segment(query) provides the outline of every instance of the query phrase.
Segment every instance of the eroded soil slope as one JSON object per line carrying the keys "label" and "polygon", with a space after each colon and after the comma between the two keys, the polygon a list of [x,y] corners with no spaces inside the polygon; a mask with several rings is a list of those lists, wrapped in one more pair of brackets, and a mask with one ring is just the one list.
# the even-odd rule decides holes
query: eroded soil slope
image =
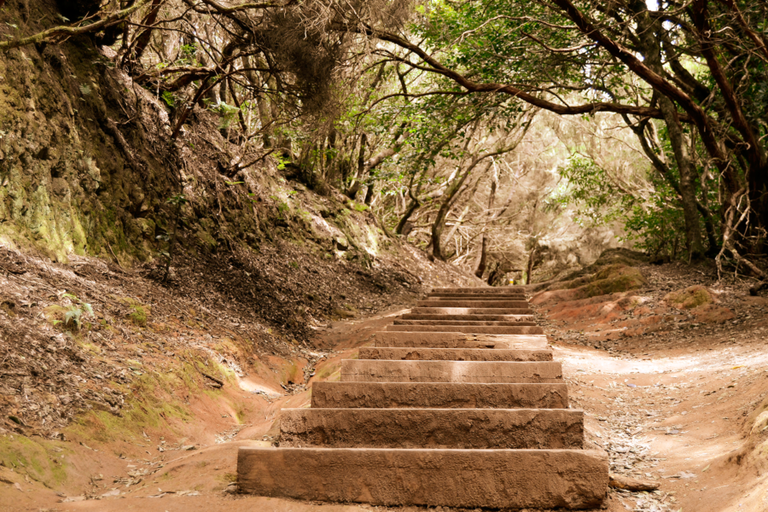
{"label": "eroded soil slope", "polygon": [[[111,289],[154,306],[147,327],[137,328],[127,317],[131,306],[99,306],[117,327],[109,340],[114,349],[98,341],[97,333],[107,338],[108,330],[94,332],[92,342],[101,352],[83,346],[56,326],[47,327],[53,337],[60,335],[89,358],[90,364],[71,363],[104,376],[109,364],[125,368],[124,404],[117,415],[95,406],[61,429],[65,440],[20,436],[8,428],[2,438],[3,464],[0,468],[0,507],[9,510],[189,511],[193,510],[329,512],[375,510],[424,510],[416,507],[390,509],[357,505],[317,504],[232,494],[237,446],[273,442],[280,408],[307,406],[311,381],[336,378],[341,358],[349,358],[401,309],[395,308],[363,318],[334,322],[316,330],[306,347],[274,337],[285,353],[253,353],[249,367],[240,359],[198,358],[227,339],[236,347],[238,330],[249,332],[245,320],[235,327],[212,315],[205,327],[184,321],[183,309],[200,305],[194,297],[178,298],[141,276],[126,277],[107,266],[100,271],[114,278],[86,281],[93,290]],[[658,491],[638,492],[611,489],[605,511],[764,511],[768,505],[768,483],[764,475],[768,385],[768,353],[762,340],[768,324],[768,301],[747,295],[748,282],[719,281],[709,269],[673,265],[653,266],[630,258],[621,263],[638,271],[641,279],[622,292],[612,285],[607,293],[585,297],[559,300],[538,307],[539,318],[552,338],[556,359],[563,361],[573,406],[587,411],[587,441],[610,452],[613,473],[658,483]],[[14,307],[41,308],[32,317],[44,331],[45,292],[78,277],[70,267],[47,265],[58,280],[42,282],[43,263],[31,258],[25,263],[40,270],[5,276],[37,283],[39,305]],[[698,309],[712,305],[731,311],[734,318],[704,321]],[[107,381],[85,372],[77,384],[80,394]],[[34,381],[31,371],[13,396],[22,404]],[[575,288],[561,282],[553,288],[572,289],[592,283],[599,269],[593,268]],[[114,429],[123,419],[137,422],[142,429]],[[702,286],[681,296],[699,297],[687,303],[674,292]],[[613,267],[611,276],[637,275],[632,271]],[[161,335],[153,331],[155,322],[172,326]],[[159,416],[142,420],[140,414],[154,410]],[[597,267],[618,264],[614,254],[611,262],[599,261]],[[533,303],[552,296],[540,291]],[[166,397],[160,408],[151,396]],[[139,383],[158,382],[152,390]],[[130,287],[143,285],[143,296]],[[605,319],[607,310],[619,312]],[[89,287],[75,290],[84,296]],[[105,427],[110,435],[97,435]]]}
{"label": "eroded soil slope", "polygon": [[[768,482],[765,477],[768,380],[768,348],[765,343],[768,300],[748,295],[749,282],[727,277],[718,281],[715,269],[671,264],[655,266],[643,262],[639,254],[615,252],[607,254],[575,282],[560,282],[532,298],[555,350],[555,356],[564,361],[573,405],[587,410],[588,440],[610,452],[613,472],[657,482],[660,490],[648,494],[612,490],[612,500],[626,510],[713,512],[768,510]],[[603,294],[587,290],[607,268],[613,276],[613,283],[603,283]],[[637,273],[641,276],[635,281],[618,283],[615,277]]]}
{"label": "eroded soil slope", "polygon": [[[335,349],[340,340],[325,335],[340,320],[386,311],[393,304],[407,304],[428,287],[473,281],[444,266],[431,263],[410,246],[396,242],[367,268],[343,257],[321,258],[288,241],[277,241],[249,260],[223,259],[216,265],[180,265],[169,281],[161,282],[153,265],[128,269],[94,258],[72,256],[66,265],[0,245],[0,510],[38,510],[39,506],[113,496],[137,488],[148,491],[152,478],[167,482],[171,474],[161,470],[172,459],[210,452],[213,459],[221,457],[220,470],[194,471],[196,480],[178,491],[199,492],[203,488],[224,491],[231,482],[234,451],[227,443],[235,439],[267,439],[280,407],[305,403],[312,378],[334,378],[341,356]],[[248,274],[262,277],[250,282]]]}

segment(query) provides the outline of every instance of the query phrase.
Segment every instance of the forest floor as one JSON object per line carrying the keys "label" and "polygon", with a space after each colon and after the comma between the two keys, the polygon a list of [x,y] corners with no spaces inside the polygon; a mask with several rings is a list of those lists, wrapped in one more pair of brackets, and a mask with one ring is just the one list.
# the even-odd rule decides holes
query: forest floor
{"label": "forest floor", "polygon": [[[658,482],[659,490],[651,493],[611,490],[609,510],[709,512],[768,511],[768,478],[766,474],[766,398],[768,394],[768,300],[748,295],[749,281],[728,277],[719,281],[713,268],[671,264],[656,266],[640,266],[648,285],[639,290],[575,301],[566,301],[538,310],[555,352],[555,359],[563,361],[572,406],[586,410],[587,442],[603,448],[611,455],[611,472]],[[687,310],[671,307],[667,294],[693,286],[707,286],[716,303]]]}
{"label": "forest floor", "polygon": [[[768,300],[748,296],[747,283],[736,280],[716,284],[712,270],[670,264],[657,267],[644,265],[640,268],[649,283],[642,289],[587,300],[620,314],[608,316],[583,309],[584,301],[565,301],[538,307],[538,316],[552,342],[556,359],[563,362],[572,406],[586,411],[587,442],[610,452],[612,472],[659,482],[660,490],[648,493],[611,489],[606,511],[707,512],[768,511],[768,482],[763,445],[768,418],[763,401],[768,395],[768,349],[764,342],[768,321]],[[422,511],[420,507],[387,508],[362,505],[319,504],[233,494],[237,447],[245,445],[270,445],[275,432],[274,421],[282,407],[302,407],[309,403],[308,388],[314,380],[335,378],[342,358],[354,357],[357,348],[404,310],[416,294],[402,295],[403,305],[382,305],[377,313],[330,322],[316,330],[308,345],[289,343],[293,354],[256,356],[266,370],[253,363],[249,370],[229,373],[217,370],[213,361],[208,372],[219,384],[204,375],[198,379],[211,385],[177,383],[165,394],[172,403],[181,395],[184,411],[164,410],[162,421],[145,421],[139,430],[114,429],[109,436],[98,436],[98,419],[105,420],[110,411],[80,413],[55,436],[31,431],[19,433],[7,428],[0,436],[0,511],[226,511],[303,512]],[[142,368],[122,361],[129,372],[151,374],[164,366],[172,374],[171,346],[155,351],[126,333],[141,332],[143,336],[177,340],[186,338],[207,339],[201,326],[174,327],[173,335],[161,336],[150,329],[130,330],[126,324],[120,342],[110,337],[114,350],[105,347],[84,371],[102,372],[94,362],[116,357],[119,351],[143,347]],[[715,320],[669,307],[663,299],[667,293],[697,284],[710,286],[721,310]],[[66,276],[64,267],[33,272],[31,259],[26,273],[14,274],[42,287],[42,275]],[[126,402],[137,408],[135,383],[124,394]],[[32,395],[31,370],[19,388]],[[114,281],[111,286],[130,296],[126,282]],[[723,322],[723,309],[733,311],[733,317]],[[633,336],[615,335],[620,329],[631,330]],[[130,420],[130,406],[118,413]],[[50,289],[60,289],[60,283],[49,283]],[[88,373],[85,381],[101,380]],[[636,297],[628,307],[626,297]],[[634,328],[644,324],[649,332]]]}

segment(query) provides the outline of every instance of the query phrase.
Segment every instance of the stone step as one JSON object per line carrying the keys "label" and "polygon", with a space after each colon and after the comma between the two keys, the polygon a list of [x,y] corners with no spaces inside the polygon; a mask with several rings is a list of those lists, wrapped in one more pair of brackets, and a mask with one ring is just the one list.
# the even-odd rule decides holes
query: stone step
{"label": "stone step", "polygon": [[527,318],[523,317],[519,320],[507,321],[490,321],[468,320],[453,320],[449,319],[429,320],[407,319],[397,319],[393,321],[393,325],[444,325],[475,326],[537,326],[536,322],[532,321],[532,316]]}
{"label": "stone step", "polygon": [[447,300],[427,299],[418,301],[416,307],[449,307],[472,308],[521,308],[528,309],[528,301],[506,300],[455,300],[453,299]]}
{"label": "stone step", "polygon": [[351,382],[329,382],[325,381],[312,383],[311,406],[322,408],[440,408],[502,408],[506,409],[519,408],[541,408],[554,409],[567,408],[568,404],[567,387],[565,383],[494,384],[472,383],[427,383]]}
{"label": "stone step", "polygon": [[498,294],[487,294],[467,293],[463,294],[457,293],[428,293],[425,298],[436,299],[454,299],[459,300],[459,299],[482,300],[497,300],[501,299],[512,300],[527,300],[527,295],[518,293]]}
{"label": "stone step", "polygon": [[435,314],[410,313],[400,315],[399,319],[406,320],[439,320],[462,321],[520,321],[533,322],[534,316],[530,314],[515,315],[511,314]]}
{"label": "stone step", "polygon": [[513,300],[526,301],[527,299],[525,295],[519,294],[492,295],[474,294],[433,294],[431,293],[426,296],[427,299],[436,300]]}
{"label": "stone step", "polygon": [[481,297],[477,296],[473,297],[432,297],[428,296],[421,300],[429,300],[437,302],[460,302],[464,301],[469,302],[523,302],[528,304],[528,300],[523,297]]}
{"label": "stone step", "polygon": [[284,448],[239,447],[238,456],[238,485],[240,492],[313,501],[358,502],[384,506],[438,506],[472,508],[562,508],[573,509],[598,508],[606,497],[608,486],[608,460],[605,452],[582,450],[492,450]]}
{"label": "stone step", "polygon": [[241,492],[316,501],[361,502],[373,505],[513,509],[594,509],[602,506],[607,494],[609,465],[606,452],[584,450],[583,411],[568,409],[568,389],[562,378],[562,364],[553,360],[544,331],[537,325],[522,288],[436,288],[414,308],[374,335],[374,346],[359,348],[358,359],[341,361],[340,382],[315,382],[311,391],[311,408],[282,410],[280,448],[241,447],[238,456],[238,482]]}
{"label": "stone step", "polygon": [[280,446],[323,446],[341,448],[406,448],[497,449],[546,449],[583,448],[583,411],[567,409],[400,409],[332,409],[300,408],[302,409],[282,409]]}
{"label": "stone step", "polygon": [[549,345],[545,335],[505,335],[460,333],[454,332],[415,332],[381,331],[375,333],[373,345],[377,347],[421,347],[444,348],[483,348],[506,349],[544,349]]}
{"label": "stone step", "polygon": [[415,307],[410,310],[410,314],[448,315],[525,315],[532,315],[532,310],[528,308],[476,308],[420,307]]}
{"label": "stone step", "polygon": [[553,358],[551,350],[519,350],[479,348],[466,349],[446,348],[412,348],[372,347],[360,347],[358,359],[409,360],[441,360],[464,361],[551,361]]}
{"label": "stone step", "polygon": [[389,331],[432,332],[455,332],[466,333],[489,334],[543,334],[543,329],[538,326],[473,326],[451,325],[390,325],[385,328]]}
{"label": "stone step", "polygon": [[438,296],[428,295],[420,300],[433,300],[437,301],[450,300],[454,301],[469,300],[494,301],[496,302],[501,301],[529,302],[525,297],[515,295],[506,295],[490,297],[481,295],[468,295],[463,297],[459,295],[442,295]]}
{"label": "stone step", "polygon": [[489,287],[487,288],[433,288],[428,294],[469,294],[492,295],[514,294],[525,295],[525,290],[508,287]]}
{"label": "stone step", "polygon": [[560,362],[524,362],[428,361],[356,360],[343,360],[341,368],[341,381],[346,382],[453,382],[476,383],[562,383],[562,368]]}

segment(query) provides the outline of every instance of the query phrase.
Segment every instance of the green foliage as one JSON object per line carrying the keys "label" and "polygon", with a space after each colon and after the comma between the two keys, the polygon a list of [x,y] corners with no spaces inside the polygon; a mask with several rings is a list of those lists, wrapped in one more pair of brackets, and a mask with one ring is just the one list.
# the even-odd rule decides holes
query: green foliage
{"label": "green foliage", "polygon": [[197,49],[197,47],[195,43],[190,43],[192,44],[185,44],[181,46],[181,53],[183,57],[189,58],[193,57],[196,53]]}
{"label": "green foliage", "polygon": [[634,201],[633,197],[622,193],[612,184],[605,171],[592,160],[578,155],[573,155],[565,166],[558,169],[559,174],[563,180],[548,199],[548,209],[572,205],[575,209],[574,221],[583,226],[595,226],[610,222],[621,216],[626,207],[630,207]]}
{"label": "green foliage", "polygon": [[[655,172],[649,171],[646,179],[652,191],[647,197],[634,197],[613,184],[605,171],[593,161],[580,156],[573,156],[566,165],[558,170],[563,179],[557,188],[547,200],[549,209],[572,208],[576,222],[584,226],[595,226],[617,221],[624,225],[626,235],[621,240],[633,242],[635,247],[654,257],[664,255],[674,259],[687,256],[684,215],[678,195],[666,180],[660,178]],[[670,170],[674,179],[679,180],[673,166]],[[710,204],[717,204],[717,198],[712,196]]]}
{"label": "green foliage", "polygon": [[278,210],[281,214],[289,211],[290,207],[288,203],[284,201],[279,197],[275,195],[270,196],[270,197],[276,204]]}
{"label": "green foliage", "polygon": [[[500,83],[513,83],[519,86],[529,84],[536,89],[542,83],[549,83],[555,76],[561,84],[572,80],[583,82],[580,72],[589,68],[588,62],[600,59],[596,45],[586,45],[576,54],[570,54],[566,60],[559,54],[544,50],[529,34],[535,34],[537,41],[545,40],[549,47],[570,47],[577,44],[579,34],[556,27],[570,24],[552,9],[535,2],[512,2],[501,0],[472,0],[463,2],[431,2],[420,9],[422,17],[413,29],[431,47],[445,50],[440,59],[445,66],[463,73],[471,73],[475,82]],[[596,76],[589,77],[593,84]]]}
{"label": "green foliage", "polygon": [[149,314],[150,316],[151,307],[129,297],[127,297],[119,300],[121,302],[129,307],[129,312],[126,316],[133,324],[144,328],[147,324]]}
{"label": "green foliage", "polygon": [[626,240],[635,241],[635,247],[653,256],[666,255],[675,258],[679,256],[684,252],[685,238],[685,223],[682,209],[677,198],[668,186],[664,186],[660,183],[654,195],[644,204],[635,204],[623,217],[624,224],[627,231]]}
{"label": "green foliage", "polygon": [[178,207],[182,206],[188,202],[188,200],[184,194],[180,193],[169,197],[166,201],[169,204]]}
{"label": "green foliage", "polygon": [[220,102],[210,108],[211,110],[219,114],[220,118],[219,129],[226,129],[236,122],[240,111],[238,107],[222,102]]}
{"label": "green foliage", "polygon": [[163,91],[161,95],[161,99],[165,102],[167,106],[171,108],[175,108],[176,106],[176,98],[174,94],[170,91]]}
{"label": "green foliage", "polygon": [[65,306],[53,305],[46,308],[46,315],[54,326],[59,325],[66,329],[76,332],[82,330],[82,319],[95,316],[91,304],[84,302],[73,294],[68,293],[64,293],[61,298],[68,299],[71,303]]}

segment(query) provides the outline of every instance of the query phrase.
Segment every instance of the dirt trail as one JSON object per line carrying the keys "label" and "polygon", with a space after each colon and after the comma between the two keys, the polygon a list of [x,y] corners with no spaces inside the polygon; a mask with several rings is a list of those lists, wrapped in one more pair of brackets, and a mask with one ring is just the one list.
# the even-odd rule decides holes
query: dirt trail
{"label": "dirt trail", "polygon": [[[768,388],[768,352],[759,337],[745,337],[736,342],[722,344],[719,336],[710,336],[683,348],[645,350],[642,338],[631,339],[636,348],[617,356],[586,347],[555,343],[555,357],[563,362],[573,405],[587,411],[588,440],[609,450],[614,471],[660,481],[661,489],[653,494],[611,490],[607,511],[616,512],[624,510],[720,512],[768,510],[768,481],[753,469],[735,464],[745,443],[741,425]],[[173,452],[165,458],[163,470],[147,480],[146,484],[127,488],[115,485],[114,480],[129,477],[129,472],[147,462],[98,456],[84,448],[78,452],[84,464],[91,463],[93,473],[102,475],[103,499],[64,503],[55,493],[33,484],[22,486],[23,491],[3,492],[0,504],[3,510],[118,511],[240,511],[345,512],[386,509],[379,507],[305,503],[288,500],[226,495],[222,489],[235,472],[236,449],[243,444],[269,442],[251,440],[267,433],[280,406],[301,406],[308,399],[306,392],[278,399],[261,411],[263,421],[254,421],[229,441],[189,452]],[[352,355],[356,344],[389,321],[396,311],[361,321],[339,322],[323,338],[337,340],[340,352]],[[120,489],[120,496],[109,496],[114,488]]]}
{"label": "dirt trail", "polygon": [[[590,441],[605,448],[611,455],[613,472],[660,481],[660,490],[652,494],[627,492],[612,490],[612,499],[626,506],[618,509],[711,512],[768,510],[768,485],[751,465],[740,466],[746,445],[743,429],[745,417],[754,409],[756,397],[763,397],[768,387],[768,352],[758,338],[749,343],[723,347],[715,338],[685,349],[660,350],[616,357],[602,351],[568,345],[555,345],[555,355],[563,361],[573,405],[587,410],[587,436]],[[642,348],[642,339],[637,339],[637,346]]]}
{"label": "dirt trail", "polygon": [[[709,512],[768,511],[768,479],[755,449],[763,439],[758,432],[748,436],[762,400],[768,395],[768,349],[763,342],[768,321],[761,301],[745,301],[740,321],[698,331],[694,328],[613,340],[609,351],[557,339],[553,343],[556,359],[562,361],[573,407],[584,408],[587,420],[587,441],[609,451],[613,472],[660,482],[660,490],[651,493],[611,490],[606,511]],[[69,443],[60,449],[83,478],[57,492],[22,476],[22,472],[0,466],[0,510],[61,511],[240,511],[345,512],[379,510],[421,511],[418,507],[391,509],[361,505],[320,504],[228,494],[236,469],[236,451],[241,444],[269,444],[280,407],[300,407],[308,403],[310,393],[306,390],[276,397],[264,391],[253,393],[260,383],[243,380],[237,394],[252,405],[242,426],[218,433],[215,442],[198,444],[194,450],[171,449],[158,453],[158,439],[148,440],[146,450],[107,443],[96,448]],[[362,320],[335,322],[317,338],[317,346],[326,347],[325,357],[316,367],[314,379],[333,379],[339,360],[355,356],[356,348],[369,342],[370,336],[403,310],[396,307],[383,314]],[[221,410],[200,408],[198,422],[211,425]],[[549,328],[553,339],[565,328]],[[100,497],[80,501],[84,495]]]}

